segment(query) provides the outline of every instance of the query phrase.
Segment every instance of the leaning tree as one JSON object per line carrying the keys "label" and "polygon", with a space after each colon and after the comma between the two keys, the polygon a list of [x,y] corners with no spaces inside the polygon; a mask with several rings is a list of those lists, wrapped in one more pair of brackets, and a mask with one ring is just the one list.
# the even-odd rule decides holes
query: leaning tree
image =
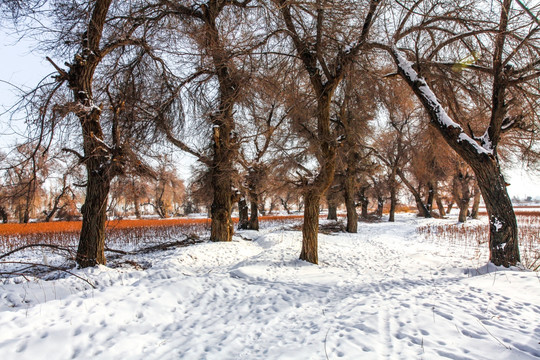
{"label": "leaning tree", "polygon": [[512,131],[525,131],[536,124],[538,95],[538,83],[540,76],[538,57],[540,42],[538,35],[538,20],[518,1],[519,6],[513,6],[513,0],[505,0],[500,3],[463,0],[443,3],[429,0],[400,2],[393,11],[394,19],[398,19],[390,43],[378,44],[378,48],[383,48],[391,55],[400,76],[408,85],[425,109],[431,122],[454,151],[458,153],[473,170],[483,197],[490,220],[490,259],[495,265],[512,266],[520,261],[516,218],[506,188],[507,184],[500,170],[499,146],[503,144],[504,135]]}

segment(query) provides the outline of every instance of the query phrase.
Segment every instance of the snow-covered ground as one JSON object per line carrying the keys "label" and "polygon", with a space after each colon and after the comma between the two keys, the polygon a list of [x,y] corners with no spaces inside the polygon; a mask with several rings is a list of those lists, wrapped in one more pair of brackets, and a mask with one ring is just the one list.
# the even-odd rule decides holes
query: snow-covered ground
{"label": "snow-covered ground", "polygon": [[316,266],[298,260],[301,244],[301,232],[271,228],[259,232],[242,231],[232,243],[205,243],[129,258],[139,263],[151,265],[148,269],[138,270],[129,266],[111,268],[103,266],[73,272],[94,284],[96,289],[74,276],[48,281],[5,280],[0,287],[0,359],[376,359],[540,359],[540,279],[537,273],[515,269],[505,270],[486,266],[487,249],[428,241],[415,233],[416,225],[435,222],[400,213],[396,223],[360,223],[358,234],[319,235],[320,265]]}

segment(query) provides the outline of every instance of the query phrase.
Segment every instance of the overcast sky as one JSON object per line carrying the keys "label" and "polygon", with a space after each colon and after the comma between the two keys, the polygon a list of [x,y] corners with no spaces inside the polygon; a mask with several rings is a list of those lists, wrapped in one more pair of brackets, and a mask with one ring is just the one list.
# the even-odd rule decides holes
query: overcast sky
{"label": "overcast sky", "polygon": [[[10,122],[9,113],[5,113],[17,100],[15,86],[27,90],[33,87],[42,79],[54,70],[42,54],[36,54],[31,51],[32,43],[23,40],[17,42],[16,38],[0,28],[0,114],[0,150],[5,152],[16,140],[24,128],[22,121]],[[540,198],[540,175],[531,175],[530,171],[521,169],[518,163],[513,171],[504,171],[507,175],[507,181],[511,183],[508,189],[510,196],[524,197],[529,196]],[[181,162],[193,163],[191,157],[178,154]],[[184,180],[190,180],[185,168],[178,171]]]}

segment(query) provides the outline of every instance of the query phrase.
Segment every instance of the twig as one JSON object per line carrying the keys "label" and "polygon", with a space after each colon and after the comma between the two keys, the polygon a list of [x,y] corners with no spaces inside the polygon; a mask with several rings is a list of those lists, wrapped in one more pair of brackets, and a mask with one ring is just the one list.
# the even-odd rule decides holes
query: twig
{"label": "twig", "polygon": [[324,343],[324,347],[326,359],[329,360],[329,357],[327,351],[327,339],[329,332],[331,328],[329,328],[325,336]]}
{"label": "twig", "polygon": [[477,320],[482,326],[490,336],[491,336],[504,347],[509,350],[511,350],[511,347],[506,345],[492,334],[478,318]]}

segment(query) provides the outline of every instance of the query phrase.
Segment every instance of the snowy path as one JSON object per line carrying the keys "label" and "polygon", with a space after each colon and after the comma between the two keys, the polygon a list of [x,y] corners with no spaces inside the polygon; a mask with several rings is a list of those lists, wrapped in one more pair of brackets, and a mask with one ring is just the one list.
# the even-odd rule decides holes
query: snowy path
{"label": "snowy path", "polygon": [[501,271],[471,277],[472,269],[485,263],[486,256],[467,248],[444,247],[424,242],[415,233],[416,219],[403,215],[396,224],[360,224],[359,234],[320,235],[320,266],[315,266],[298,260],[302,233],[291,231],[242,232],[242,236],[255,241],[238,240],[228,244],[201,244],[144,257],[153,264],[148,270],[96,268],[77,272],[98,283],[98,290],[91,290],[81,281],[72,277],[55,281],[0,285],[0,359],[9,359],[306,359],[540,359],[540,280],[535,272]]}

